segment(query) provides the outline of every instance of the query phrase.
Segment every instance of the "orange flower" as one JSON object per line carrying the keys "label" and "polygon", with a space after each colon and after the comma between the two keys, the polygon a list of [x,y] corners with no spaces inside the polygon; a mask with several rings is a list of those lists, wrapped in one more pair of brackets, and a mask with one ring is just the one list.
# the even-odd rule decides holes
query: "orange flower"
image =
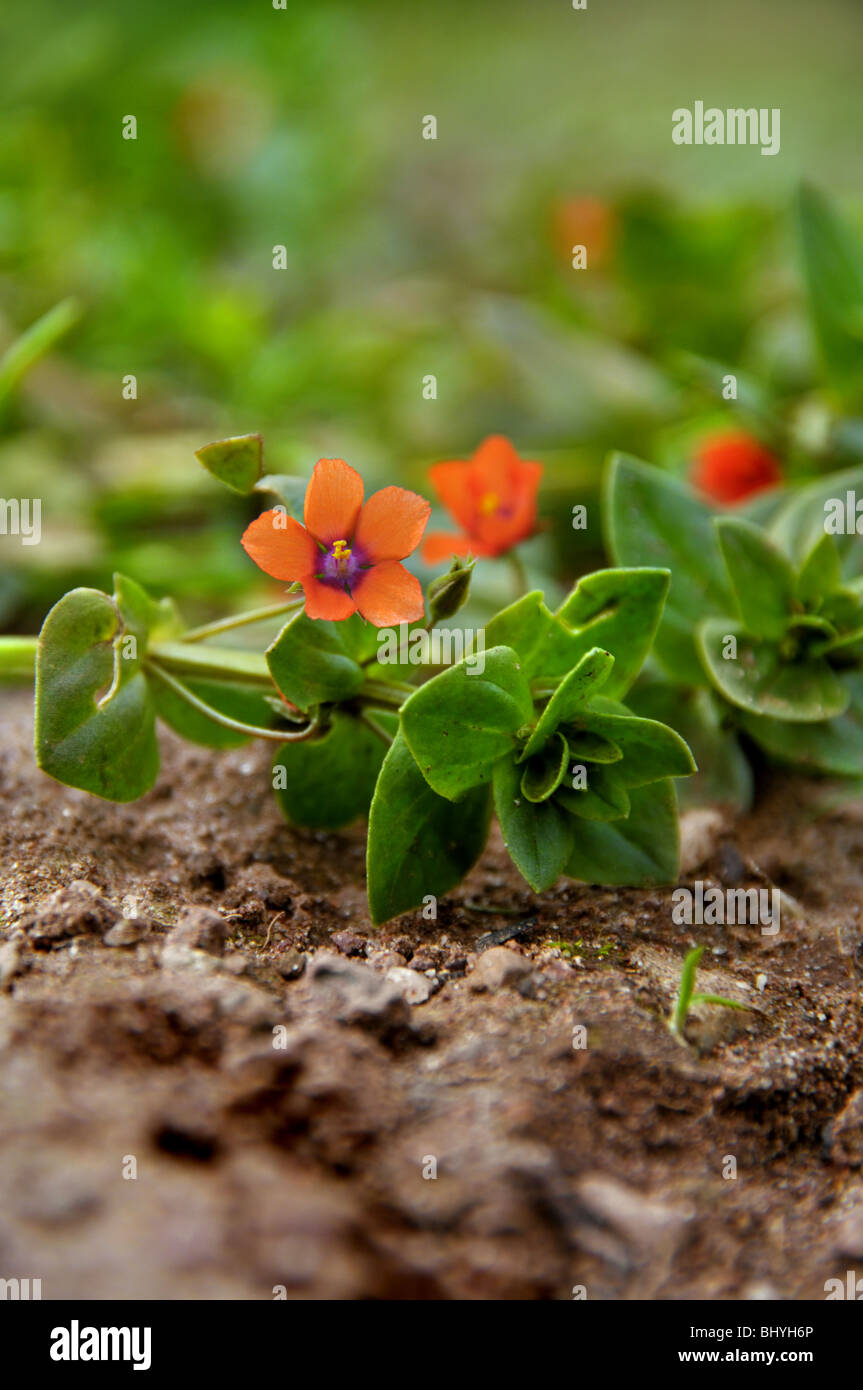
{"label": "orange flower", "polygon": [[712,500],[722,505],[732,505],[781,482],[782,472],[778,459],[754,438],[746,433],[731,431],[707,438],[698,448],[691,476],[694,486]]}
{"label": "orange flower", "polygon": [[341,459],[322,459],[317,462],[304,498],[304,526],[278,509],[265,512],[249,525],[241,540],[246,552],[263,571],[276,579],[300,583],[305,593],[305,612],[309,618],[342,621],[357,611],[377,627],[389,627],[424,617],[424,601],[419,581],[398,562],[409,555],[420,542],[431,510],[429,502],[412,492],[392,485],[377,492],[363,505],[364,486],[360,475]]}
{"label": "orange flower", "polygon": [[442,502],[465,533],[460,536],[438,533],[429,534],[423,546],[423,558],[429,563],[436,563],[452,555],[499,556],[533,533],[536,523],[536,499],[542,468],[541,463],[522,460],[509,441],[500,435],[485,439],[470,460],[441,462],[430,468],[430,478]]}
{"label": "orange flower", "polygon": [[592,269],[604,269],[610,262],[615,245],[617,229],[615,213],[611,207],[601,199],[590,196],[569,198],[557,203],[553,209],[553,240],[568,268],[571,268],[573,247],[580,244],[586,246],[588,267]]}

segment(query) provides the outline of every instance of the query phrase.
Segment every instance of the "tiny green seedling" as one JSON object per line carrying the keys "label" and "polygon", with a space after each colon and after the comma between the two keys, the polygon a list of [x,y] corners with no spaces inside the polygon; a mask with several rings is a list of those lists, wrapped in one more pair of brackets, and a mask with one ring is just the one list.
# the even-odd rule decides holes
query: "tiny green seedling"
{"label": "tiny green seedling", "polygon": [[700,945],[687,953],[683,963],[678,993],[668,1026],[673,1036],[684,1045],[686,1041],[684,1031],[689,1011],[692,1006],[701,1003],[747,1011],[749,1006],[722,996],[705,993],[694,993],[695,977],[700,960],[706,948]]}

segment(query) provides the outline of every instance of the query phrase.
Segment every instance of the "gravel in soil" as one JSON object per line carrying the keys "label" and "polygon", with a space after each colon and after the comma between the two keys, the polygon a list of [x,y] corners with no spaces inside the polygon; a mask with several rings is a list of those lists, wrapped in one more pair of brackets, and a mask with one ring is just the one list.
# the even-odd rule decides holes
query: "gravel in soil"
{"label": "gravel in soil", "polygon": [[[282,822],[269,790],[266,749],[215,755],[163,735],[163,774],[142,802],[116,807],[54,783],[33,767],[29,699],[0,695],[0,1277],[42,1278],[43,1298],[571,1299],[708,1299],[823,1298],[825,1280],[863,1269],[863,1058],[861,1054],[863,810],[811,782],[779,777],[763,790],[756,813],[735,824],[713,810],[685,817],[683,883],[782,889],[781,931],[770,937],[751,925],[677,926],[670,891],[611,890],[565,882],[537,900],[514,871],[496,835],[476,869],[429,921],[418,911],[375,931],[365,909],[362,826],[337,836],[295,831]],[[666,1028],[686,949],[706,945],[697,987],[750,1005],[745,1012],[705,1006],[693,1012],[684,1046]]]}

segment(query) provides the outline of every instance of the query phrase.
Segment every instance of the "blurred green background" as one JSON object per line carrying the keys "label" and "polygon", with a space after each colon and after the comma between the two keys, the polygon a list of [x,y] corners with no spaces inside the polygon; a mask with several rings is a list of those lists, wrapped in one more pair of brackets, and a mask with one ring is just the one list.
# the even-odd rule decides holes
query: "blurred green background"
{"label": "blurred green background", "polygon": [[[424,489],[425,468],[439,458],[466,457],[487,433],[507,433],[523,454],[546,462],[541,510],[550,525],[527,549],[532,572],[560,585],[600,557],[596,480],[606,451],[620,447],[684,472],[698,438],[737,419],[777,450],[790,476],[860,457],[860,381],[837,383],[824,370],[810,325],[792,208],[801,179],[814,182],[861,233],[863,5],[857,0],[732,0],[717,6],[674,0],[590,0],[584,12],[564,0],[311,3],[145,0],[129,5],[31,0],[0,18],[0,484],[0,496],[43,498],[42,544],[0,535],[0,628],[34,631],[50,603],[77,582],[108,588],[117,567],[201,617],[272,593],[237,543],[256,505],[227,494],[194,462],[193,448],[223,435],[261,431],[268,471],[308,474],[318,456],[345,456],[372,484],[401,481]],[[781,152],[771,159],[752,147],[677,147],[671,141],[671,111],[693,104],[781,108]],[[739,403],[722,402],[716,384],[722,364],[741,375]],[[589,503],[589,532],[571,531],[571,506]],[[570,247],[588,245],[588,270],[573,271]],[[486,562],[479,587],[507,584]],[[423,116],[437,117],[438,139],[422,139]],[[22,337],[44,314],[71,299],[30,338]],[[122,139],[124,116],[137,118],[137,140]],[[423,399],[423,377],[437,377],[437,400]],[[123,377],[137,377],[137,400],[123,399]],[[273,269],[273,246],[286,246],[287,269]]]}

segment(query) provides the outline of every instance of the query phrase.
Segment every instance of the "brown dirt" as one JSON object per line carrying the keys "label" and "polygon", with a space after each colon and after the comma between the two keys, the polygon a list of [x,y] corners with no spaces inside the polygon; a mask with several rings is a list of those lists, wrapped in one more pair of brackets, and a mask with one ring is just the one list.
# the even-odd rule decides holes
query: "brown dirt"
{"label": "brown dirt", "polygon": [[[613,891],[563,883],[537,901],[511,867],[496,837],[465,885],[441,903],[437,922],[413,913],[376,932],[365,915],[362,828],[340,836],[295,832],[282,823],[269,792],[265,749],[216,756],[164,736],[160,783],[142,802],[118,808],[52,783],[32,766],[28,699],[5,694],[0,709],[2,895],[0,963],[0,1277],[42,1278],[44,1298],[272,1298],[281,1285],[289,1298],[569,1298],[582,1285],[590,1298],[824,1298],[824,1280],[863,1266],[863,1056],[861,1050],[863,823],[859,803],[825,810],[814,785],[785,778],[767,787],[755,815],[727,831],[711,816],[687,820],[688,878],[780,887],[800,904],[773,939],[750,927],[678,927],[671,922],[670,891]],[[685,950],[695,941],[708,945],[698,986],[757,1003],[757,1011],[704,1010],[684,1047],[664,1027]],[[491,955],[477,948],[482,934],[515,927],[528,917],[533,925]],[[196,904],[217,911],[229,931],[223,955],[218,921],[183,911]],[[69,889],[51,904],[52,893],[79,879],[99,890]],[[476,900],[519,912],[478,913]],[[587,1047],[572,1046],[577,1026],[587,1027]],[[430,999],[408,1004],[407,988]]]}

